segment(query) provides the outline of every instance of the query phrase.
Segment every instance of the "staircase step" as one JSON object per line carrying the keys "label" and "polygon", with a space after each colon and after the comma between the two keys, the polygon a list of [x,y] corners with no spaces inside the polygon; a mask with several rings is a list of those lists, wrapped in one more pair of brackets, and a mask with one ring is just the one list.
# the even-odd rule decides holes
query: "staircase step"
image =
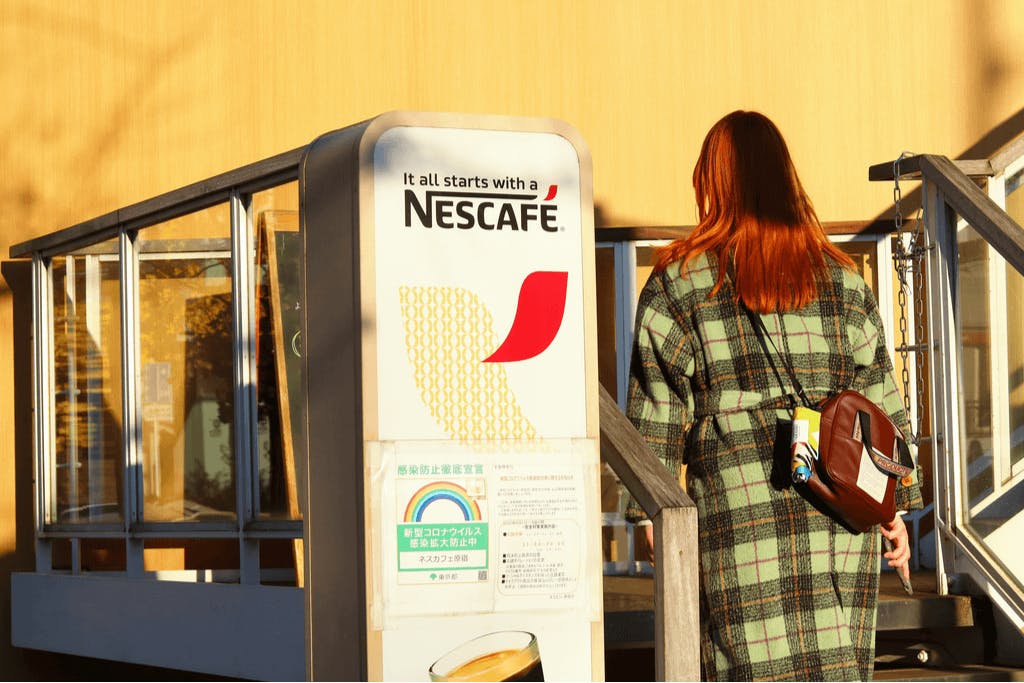
{"label": "staircase step", "polygon": [[[979,602],[967,596],[937,594],[934,572],[912,573],[913,595],[907,595],[894,571],[885,571],[881,574],[878,609],[875,681],[1024,681],[1024,670],[976,663],[994,661],[986,644],[991,641],[989,604],[983,599]],[[607,680],[646,680],[651,676],[636,676],[637,667],[649,667],[653,673],[654,621],[653,577],[605,576],[604,581],[605,635]],[[925,651],[932,666],[918,666],[918,653]]]}
{"label": "staircase step", "polygon": [[933,572],[913,572],[911,578],[914,595],[906,594],[895,571],[883,571],[880,579],[878,613],[876,630],[881,631],[932,628],[951,628],[974,625],[971,597],[958,595],[939,595],[936,591],[936,578]]}
{"label": "staircase step", "polygon": [[992,649],[984,627],[959,627],[893,631],[879,631],[876,635],[875,666],[881,669],[890,669],[898,667],[911,668],[923,666],[933,669],[987,663],[994,663]]}
{"label": "staircase step", "polygon": [[611,649],[654,647],[654,602],[653,598],[654,582],[652,577],[612,576],[604,576],[605,646]]}
{"label": "staircase step", "polygon": [[[883,571],[880,583],[876,631],[897,631],[919,629],[941,629],[974,626],[971,597],[952,595],[941,596],[936,593],[936,580],[933,572],[916,572],[910,577],[915,593],[907,596],[894,571]],[[605,576],[604,581],[605,632],[607,647],[635,647],[648,645],[654,641],[654,622],[653,577]]]}
{"label": "staircase step", "polygon": [[1024,681],[1024,670],[1012,668],[984,665],[964,665],[955,667],[933,668],[926,667],[912,668],[875,669],[873,680],[878,681]]}

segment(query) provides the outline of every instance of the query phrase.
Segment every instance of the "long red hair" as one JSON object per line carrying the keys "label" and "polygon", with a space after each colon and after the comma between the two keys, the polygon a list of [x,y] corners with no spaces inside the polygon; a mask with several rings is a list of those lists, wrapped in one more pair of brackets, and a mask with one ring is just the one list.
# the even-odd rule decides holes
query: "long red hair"
{"label": "long red hair", "polygon": [[827,256],[842,266],[853,269],[853,261],[828,239],[802,186],[781,132],[768,118],[758,112],[734,111],[717,122],[706,136],[692,176],[700,222],[689,236],[676,240],[658,252],[654,269],[661,270],[679,260],[684,278],[687,263],[704,252],[715,253],[721,267],[712,295],[719,291],[727,273],[731,274],[738,297],[752,310],[764,313],[797,309],[812,301],[818,293],[818,284],[829,268]]}

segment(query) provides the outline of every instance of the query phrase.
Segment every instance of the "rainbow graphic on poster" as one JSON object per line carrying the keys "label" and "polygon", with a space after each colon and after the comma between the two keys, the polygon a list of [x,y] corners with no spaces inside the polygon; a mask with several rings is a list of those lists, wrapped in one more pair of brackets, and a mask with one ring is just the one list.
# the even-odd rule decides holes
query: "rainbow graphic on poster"
{"label": "rainbow graphic on poster", "polygon": [[453,503],[462,511],[464,521],[482,521],[482,515],[478,503],[469,496],[465,488],[452,482],[442,481],[427,484],[414,493],[406,507],[403,522],[408,523],[417,523],[422,522],[424,513],[431,505],[443,501]]}
{"label": "rainbow graphic on poster", "polygon": [[449,481],[432,481],[422,486],[421,480],[408,489],[412,495],[398,499],[408,501],[403,510],[398,506],[399,520],[396,531],[399,583],[406,584],[445,583],[479,583],[487,581],[489,560],[489,530],[477,496],[471,496],[465,486]]}

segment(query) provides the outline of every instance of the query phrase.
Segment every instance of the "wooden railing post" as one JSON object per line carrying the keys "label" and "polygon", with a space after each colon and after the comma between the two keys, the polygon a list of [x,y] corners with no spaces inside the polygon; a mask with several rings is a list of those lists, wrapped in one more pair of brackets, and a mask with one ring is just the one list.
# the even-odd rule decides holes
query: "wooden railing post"
{"label": "wooden railing post", "polygon": [[623,414],[614,400],[602,386],[600,395],[601,454],[653,522],[655,542],[655,668],[657,680],[700,680],[698,525],[696,507],[667,469],[650,450],[643,438]]}
{"label": "wooden railing post", "polygon": [[655,545],[655,630],[656,656],[655,667],[656,679],[660,681],[700,681],[699,592],[699,556],[696,507],[692,506],[664,508],[653,520]]}

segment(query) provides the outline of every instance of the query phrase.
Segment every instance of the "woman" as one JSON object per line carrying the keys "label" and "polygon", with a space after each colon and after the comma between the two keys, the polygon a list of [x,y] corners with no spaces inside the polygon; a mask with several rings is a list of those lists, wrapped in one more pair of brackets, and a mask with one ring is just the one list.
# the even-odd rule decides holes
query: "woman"
{"label": "woman", "polygon": [[[790,484],[788,458],[773,453],[778,430],[788,446],[784,425],[794,404],[789,390],[784,395],[742,306],[760,314],[778,351],[787,355],[811,402],[817,403],[847,387],[858,390],[883,407],[906,434],[908,421],[893,379],[876,300],[845,254],[830,243],[798,178],[783,137],[773,123],[760,113],[735,111],[716,123],[705,138],[693,176],[700,223],[690,235],[662,250],[640,298],[627,413],[650,446],[675,474],[685,469],[688,493],[697,505],[700,530],[702,668],[706,680],[798,679],[803,680],[872,679],[880,546],[878,533],[852,534]],[[880,528],[895,544],[888,563],[909,576],[909,544],[900,516]],[[903,510],[922,506],[917,473],[897,487],[897,506]]]}

